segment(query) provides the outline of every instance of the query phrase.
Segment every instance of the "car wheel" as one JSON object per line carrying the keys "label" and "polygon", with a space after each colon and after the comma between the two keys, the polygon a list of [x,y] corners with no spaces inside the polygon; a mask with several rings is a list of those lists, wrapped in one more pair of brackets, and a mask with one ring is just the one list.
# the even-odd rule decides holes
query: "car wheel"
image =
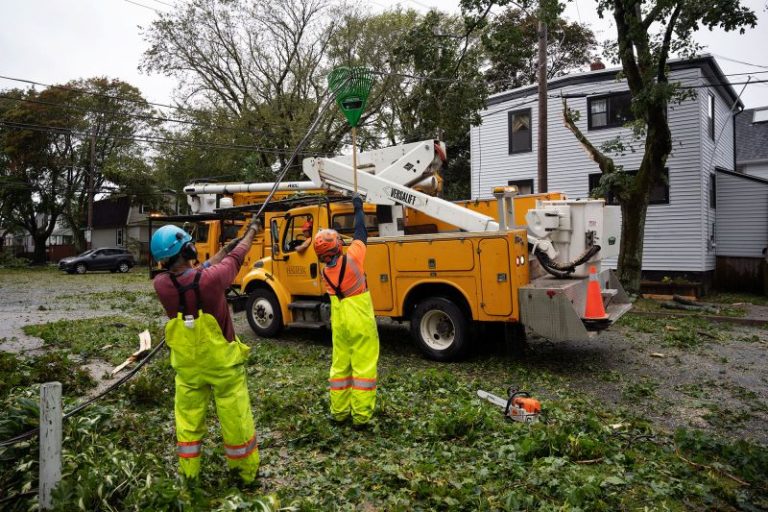
{"label": "car wheel", "polygon": [[118,271],[122,273],[127,273],[130,269],[131,268],[128,262],[124,261],[120,262],[117,268]]}
{"label": "car wheel", "polygon": [[81,274],[85,274],[87,270],[87,268],[85,264],[84,263],[80,263],[76,265],[75,268],[76,273]]}
{"label": "car wheel", "polygon": [[249,325],[256,334],[262,337],[275,337],[282,329],[282,315],[279,302],[274,293],[266,289],[258,289],[251,293],[247,301],[246,314]]}
{"label": "car wheel", "polygon": [[464,357],[469,347],[469,323],[466,315],[459,306],[447,298],[441,297],[433,297],[424,300],[417,305],[411,317],[411,334],[421,350],[428,358],[439,361],[454,361]]}

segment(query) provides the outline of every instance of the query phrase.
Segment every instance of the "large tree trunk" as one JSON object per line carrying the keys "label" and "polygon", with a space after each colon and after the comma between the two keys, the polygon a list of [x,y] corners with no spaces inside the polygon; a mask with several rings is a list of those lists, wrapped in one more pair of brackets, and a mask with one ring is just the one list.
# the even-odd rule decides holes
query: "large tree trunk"
{"label": "large tree trunk", "polygon": [[34,244],[33,258],[31,264],[34,265],[45,265],[47,261],[46,243],[49,236],[47,230],[42,230],[33,236]]}
{"label": "large tree trunk", "polygon": [[85,234],[84,231],[77,228],[72,229],[73,239],[73,245],[75,246],[75,250],[79,253],[84,252],[87,248],[87,242],[85,238]]}
{"label": "large tree trunk", "polygon": [[638,197],[628,202],[624,200],[621,204],[622,219],[621,234],[621,241],[617,272],[620,281],[627,292],[632,293],[640,293],[644,231],[648,200]]}

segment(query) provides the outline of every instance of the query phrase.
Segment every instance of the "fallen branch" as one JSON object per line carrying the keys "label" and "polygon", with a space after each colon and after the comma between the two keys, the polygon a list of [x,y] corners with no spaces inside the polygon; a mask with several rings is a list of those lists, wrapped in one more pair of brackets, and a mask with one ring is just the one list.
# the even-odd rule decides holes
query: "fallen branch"
{"label": "fallen branch", "polygon": [[667,301],[661,303],[661,307],[667,309],[683,310],[687,311],[704,312],[710,313],[717,314],[719,313],[719,309],[710,306],[698,305],[694,305],[684,304],[677,302]]}
{"label": "fallen branch", "polygon": [[149,331],[145,330],[139,334],[139,339],[140,343],[139,350],[135,352],[130,356],[121,364],[118,366],[111,372],[113,376],[130,364],[144,358],[149,352],[151,348],[151,337]]}
{"label": "fallen branch", "polygon": [[577,464],[584,464],[582,465],[593,464],[598,463],[604,460],[604,457],[598,457],[600,458],[585,460],[573,461]]}
{"label": "fallen branch", "polygon": [[681,455],[678,447],[675,451],[678,458],[696,468],[710,470],[721,474],[744,486],[749,487],[750,484],[729,473],[725,471],[714,468],[712,466],[696,463],[687,459]]}

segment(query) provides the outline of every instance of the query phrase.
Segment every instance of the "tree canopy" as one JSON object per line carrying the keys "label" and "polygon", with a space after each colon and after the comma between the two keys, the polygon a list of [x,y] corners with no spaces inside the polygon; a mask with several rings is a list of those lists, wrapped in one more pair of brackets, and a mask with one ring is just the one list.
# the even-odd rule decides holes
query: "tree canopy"
{"label": "tree canopy", "polygon": [[[35,262],[43,262],[45,258],[45,243],[59,220],[63,219],[72,230],[78,247],[84,247],[83,233],[90,180],[96,193],[118,191],[126,192],[134,197],[151,195],[153,178],[143,149],[134,138],[154,124],[152,110],[135,87],[121,81],[102,78],[92,78],[49,87],[41,91],[16,89],[3,92],[0,99],[0,172],[3,218],[4,226],[26,230],[35,240]],[[91,161],[91,139],[95,142]]]}
{"label": "tree canopy", "polygon": [[[448,145],[450,167],[446,171],[447,196],[457,198],[469,195],[469,128],[480,122],[479,113],[490,90],[487,84],[490,77],[501,87],[521,85],[533,79],[525,55],[535,54],[535,34],[528,25],[516,27],[514,11],[475,22],[468,16],[448,15],[435,9],[425,14],[398,8],[375,14],[325,0],[279,0],[268,5],[248,0],[193,0],[177,11],[163,15],[143,32],[149,45],[142,67],[147,71],[160,72],[178,78],[183,116],[211,124],[173,131],[167,135],[190,142],[212,141],[252,147],[251,151],[174,146],[161,151],[157,163],[162,172],[177,188],[180,182],[196,176],[269,181],[316,116],[325,91],[325,77],[335,66],[363,65],[375,71],[376,80],[358,131],[358,142],[364,149],[441,136]],[[553,77],[583,63],[595,44],[591,32],[582,27],[562,22],[562,36],[553,52]],[[349,144],[348,127],[341,116],[327,116],[307,150],[307,154],[336,154]],[[298,165],[289,177],[296,179],[300,174]],[[509,64],[512,53],[518,60]]]}

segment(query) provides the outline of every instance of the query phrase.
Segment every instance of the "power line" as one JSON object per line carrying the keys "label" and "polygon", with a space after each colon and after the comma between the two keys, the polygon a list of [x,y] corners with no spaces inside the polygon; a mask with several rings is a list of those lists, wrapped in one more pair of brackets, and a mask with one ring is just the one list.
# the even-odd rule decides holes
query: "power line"
{"label": "power line", "polygon": [[[32,85],[80,93],[98,97],[120,101],[126,101],[139,104],[143,106],[149,105],[161,108],[164,108],[185,113],[192,109],[186,107],[175,105],[177,106],[141,99],[131,98],[123,96],[108,94],[70,86],[54,85],[28,79],[0,75],[0,79],[25,83]],[[259,119],[258,123],[262,125],[272,126],[284,128],[285,124],[267,122]],[[170,117],[168,122],[185,122],[189,125],[193,121],[170,120]],[[231,129],[233,128],[224,128],[214,125],[210,125],[211,128]],[[268,136],[274,136],[274,134],[263,133]],[[235,119],[229,118],[229,120],[237,120]],[[199,126],[205,126],[203,123]]]}
{"label": "power line", "polygon": [[[172,145],[223,150],[231,150],[254,151],[278,155],[285,155],[290,153],[289,149],[268,148],[244,145],[188,141],[141,134],[133,136],[109,135],[105,134],[96,137],[102,139],[110,139],[123,140],[131,142],[141,142],[151,144]],[[70,127],[60,127],[0,120],[0,125],[10,129],[27,130],[62,135],[70,134],[82,137],[90,137],[91,133],[74,130]],[[326,153],[322,152],[303,152],[302,155],[315,156]]]}
{"label": "power line", "polygon": [[[165,336],[163,336],[159,343],[131,370],[117,381],[100,393],[73,408],[73,409],[63,414],[62,419],[68,419],[81,411],[91,404],[101,399],[108,394],[119,387],[135,375],[144,365],[150,361],[165,344]],[[10,446],[29,439],[33,438],[39,434],[40,430],[39,427],[13,437],[7,440],[0,441],[0,448]]]}
{"label": "power line", "polygon": [[123,0],[126,2],[146,9],[151,10],[159,14],[162,14],[162,12],[152,7],[136,2],[132,0]]}
{"label": "power line", "polygon": [[711,54],[717,58],[735,63],[764,69],[768,69],[768,65],[756,64],[739,60],[734,59],[720,55],[716,54]]}

